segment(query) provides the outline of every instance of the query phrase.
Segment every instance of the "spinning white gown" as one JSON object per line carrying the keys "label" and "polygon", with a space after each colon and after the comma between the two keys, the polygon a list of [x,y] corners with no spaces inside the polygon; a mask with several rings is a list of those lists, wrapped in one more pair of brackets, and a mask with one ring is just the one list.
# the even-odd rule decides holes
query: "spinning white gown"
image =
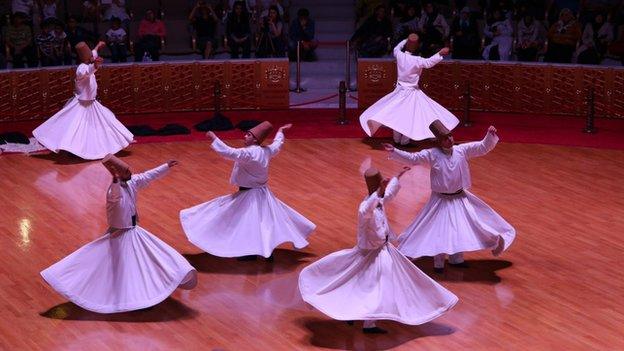
{"label": "spinning white gown", "polygon": [[438,118],[450,131],[460,122],[452,113],[430,98],[419,88],[418,84],[423,68],[430,68],[442,61],[442,56],[436,54],[426,59],[401,50],[405,44],[407,40],[403,40],[393,49],[397,62],[397,76],[398,80],[394,91],[386,95],[364,111],[360,117],[360,123],[367,135],[371,136],[383,125],[414,140],[421,140],[435,137],[429,129],[429,125]]}
{"label": "spinning white gown", "polygon": [[[87,64],[81,63],[76,70],[76,95],[66,103],[62,109],[34,130],[33,135],[43,146],[56,153],[61,150],[65,150],[84,159],[100,159],[109,153],[113,154],[127,147],[133,141],[133,134],[119,122],[111,111],[96,100],[97,90],[97,84],[95,75],[96,69],[94,64]],[[93,50],[93,55],[97,58],[97,51]]]}
{"label": "spinning white gown", "polygon": [[408,257],[433,256],[444,253],[448,254],[485,249],[490,249],[501,252],[509,247],[515,238],[515,229],[484,202],[468,191],[471,186],[471,180],[468,159],[484,155],[493,149],[498,141],[498,136],[488,133],[481,142],[472,142],[454,146],[450,155],[446,154],[439,148],[427,149],[413,154],[396,149],[390,157],[412,165],[427,164],[431,167],[430,176],[432,193],[429,200],[414,221],[399,238],[399,250]]}
{"label": "spinning white gown", "polygon": [[180,211],[180,221],[189,241],[210,254],[222,257],[236,257],[250,255],[270,256],[274,248],[285,242],[291,242],[297,250],[308,245],[307,238],[315,228],[314,224],[275,197],[268,187],[268,170],[270,159],[278,153],[284,141],[284,136],[281,131],[276,134],[273,143],[266,147],[255,145],[242,148],[230,148],[219,139],[215,139],[211,146],[220,155],[235,162],[231,178],[231,184],[250,189],[223,196],[184,210]]}
{"label": "spinning white gown", "polygon": [[176,288],[191,289],[197,284],[196,270],[174,249],[138,225],[133,225],[132,217],[138,218],[136,207],[137,190],[147,186],[149,182],[165,173],[168,168],[166,164],[152,170],[132,176],[131,181],[111,184],[107,194],[107,215],[110,228],[105,235],[93,241],[41,272],[42,276],[49,285],[66,298],[85,309],[100,313],[114,313],[142,309],[158,304],[172,294]]}
{"label": "spinning white gown", "polygon": [[386,319],[412,325],[425,323],[443,314],[455,305],[458,298],[421,271],[396,249],[388,240],[394,236],[389,227],[384,208],[385,203],[394,197],[399,188],[398,178],[393,178],[388,185],[383,198],[379,197],[376,192],[366,198],[359,207],[357,246],[351,249],[342,250],[331,254],[303,269],[299,278],[299,289],[305,301],[333,319],[342,320],[373,320]]}

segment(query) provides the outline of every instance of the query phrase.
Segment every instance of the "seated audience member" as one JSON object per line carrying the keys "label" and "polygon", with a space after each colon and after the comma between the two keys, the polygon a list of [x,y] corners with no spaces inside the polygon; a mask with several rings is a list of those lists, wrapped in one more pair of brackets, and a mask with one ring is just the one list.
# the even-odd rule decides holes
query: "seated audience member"
{"label": "seated audience member", "polygon": [[487,24],[484,29],[484,35],[492,41],[483,49],[482,57],[486,60],[495,60],[508,61],[511,53],[513,41],[513,27],[510,20],[506,18],[501,10],[495,9],[492,13],[492,17],[488,19]]}
{"label": "seated audience member", "polygon": [[356,48],[360,57],[381,57],[387,53],[389,44],[388,39],[392,37],[393,33],[391,21],[387,18],[386,9],[384,6],[378,6],[375,11],[354,33],[350,40],[355,48]]}
{"label": "seated audience member", "polygon": [[260,18],[268,16],[269,9],[273,6],[277,8],[279,16],[282,18],[284,17],[284,9],[279,0],[258,0],[257,3],[257,10],[258,8],[260,14]]}
{"label": "seated audience member", "polygon": [[246,8],[245,2],[241,1],[236,1],[233,6],[233,10],[228,14],[226,24],[226,36],[230,50],[232,59],[236,59],[240,57],[239,54],[242,54],[242,58],[250,58],[251,46],[251,34],[250,17]]}
{"label": "seated audience member", "polygon": [[9,49],[9,54],[12,60],[12,68],[25,68],[24,62],[25,60],[28,67],[38,67],[38,62],[35,48],[32,44],[33,38],[32,29],[28,26],[26,22],[28,18],[26,14],[19,12],[12,14],[11,24],[6,27],[5,38],[6,44]]}
{"label": "seated audience member", "polygon": [[543,28],[540,22],[536,20],[534,16],[531,12],[526,12],[518,23],[517,31],[516,54],[519,61],[531,62],[537,60],[537,53],[542,46],[543,40],[542,36]]}
{"label": "seated audience member", "polygon": [[453,44],[452,59],[480,59],[480,54],[481,40],[478,29],[476,20],[471,15],[469,7],[464,7],[461,11],[459,16],[453,21],[451,28],[451,33],[453,40]]}
{"label": "seated audience member", "polygon": [[205,0],[199,0],[189,15],[189,20],[193,26],[196,38],[197,47],[204,59],[211,57],[217,44],[216,36],[217,24],[219,20],[215,12],[211,6],[206,4]]}
{"label": "seated audience member", "polygon": [[445,43],[450,33],[450,29],[448,24],[442,15],[438,11],[436,6],[431,1],[427,1],[424,6],[424,10],[421,17],[420,22],[422,49],[423,56],[428,57],[436,53],[445,46]]}
{"label": "seated audience member", "polygon": [[107,46],[111,53],[111,61],[114,63],[123,62],[127,62],[127,33],[124,28],[121,27],[122,21],[118,18],[113,18],[111,22],[111,27],[106,31],[105,36]]}
{"label": "seated audience member", "polygon": [[0,69],[5,69],[7,68],[7,64],[5,54],[5,49],[4,51],[5,46],[5,42],[4,38],[5,34],[4,31],[0,30],[0,47],[2,48],[0,51]]}
{"label": "seated audience member", "polygon": [[312,61],[316,60],[315,50],[318,46],[318,42],[315,38],[315,22],[310,17],[309,9],[302,8],[298,10],[296,19],[292,21],[289,30],[289,51],[291,60],[296,60],[297,43],[301,41],[300,50],[301,59],[305,61]]}
{"label": "seated audience member", "polygon": [[151,8],[146,11],[145,18],[140,23],[138,31],[138,39],[134,49],[135,53],[135,62],[139,62],[144,60],[158,61],[159,59],[161,47],[161,41],[165,39],[166,31],[164,22],[156,18],[155,13]]}
{"label": "seated audience member", "polygon": [[83,9],[82,14],[82,21],[92,23],[94,24],[94,31],[95,29],[95,25],[99,20],[99,0],[85,0],[82,4]]}
{"label": "seated audience member", "polygon": [[35,41],[42,66],[44,67],[61,65],[63,61],[62,53],[55,50],[55,37],[53,33],[54,26],[51,19],[41,22],[41,32],[35,36]]}
{"label": "seated audience member", "polygon": [[263,17],[260,23],[259,34],[256,49],[256,57],[260,58],[267,57],[283,57],[285,53],[285,42],[283,33],[284,27],[277,6],[270,6],[267,17]]}
{"label": "seated audience member", "polygon": [[[419,13],[416,6],[412,4],[405,7],[403,13],[394,27],[394,42],[397,43],[408,37],[411,33],[420,33],[421,31],[419,26],[420,24],[420,17],[417,17]],[[397,14],[395,11],[395,15]]]}
{"label": "seated audience member", "polygon": [[606,53],[609,46],[614,41],[614,29],[612,24],[605,20],[605,16],[602,14],[597,14],[592,21],[586,24],[582,35],[581,44],[577,49],[574,56],[579,64],[600,64]]}
{"label": "seated audience member", "polygon": [[545,61],[556,63],[570,63],[577,44],[581,36],[581,30],[579,25],[575,19],[571,10],[564,8],[560,13],[559,20],[550,27],[548,34],[549,41]]}
{"label": "seated audience member", "polygon": [[376,13],[378,8],[387,2],[383,0],[356,0],[355,11],[356,9],[356,23],[359,28],[367,20]]}
{"label": "seated audience member", "polygon": [[69,43],[68,38],[64,30],[63,23],[57,19],[53,19],[53,28],[52,33],[54,37],[53,45],[54,49],[57,54],[61,59],[64,65],[71,65],[71,49]]}
{"label": "seated audience member", "polygon": [[77,17],[72,15],[68,18],[66,26],[65,31],[66,36],[69,43],[70,49],[76,58],[76,64],[81,63],[79,59],[76,54],[75,49],[76,44],[83,41],[92,44],[95,42],[96,36],[91,32],[78,25],[78,21]]}

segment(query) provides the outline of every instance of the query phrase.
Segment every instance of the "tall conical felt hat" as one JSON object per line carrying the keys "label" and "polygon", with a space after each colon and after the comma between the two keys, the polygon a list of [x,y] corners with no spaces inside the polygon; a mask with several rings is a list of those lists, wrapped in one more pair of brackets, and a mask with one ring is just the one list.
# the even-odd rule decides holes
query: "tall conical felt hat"
{"label": "tall conical felt hat", "polygon": [[114,175],[122,173],[130,168],[130,166],[126,163],[112,154],[107,154],[102,161],[102,164]]}
{"label": "tall conical felt hat", "polygon": [[249,132],[258,140],[258,143],[261,143],[266,139],[273,129],[273,127],[271,123],[267,121],[265,121],[250,129],[249,128]]}
{"label": "tall conical felt hat", "polygon": [[76,52],[78,57],[80,58],[81,62],[86,63],[90,61],[92,56],[92,54],[91,50],[88,45],[84,42],[80,42],[75,45]]}
{"label": "tall conical felt hat", "polygon": [[364,175],[369,194],[371,194],[376,191],[379,187],[381,183],[382,179],[382,175],[381,174],[376,168],[372,167],[365,171]]}
{"label": "tall conical felt hat", "polygon": [[419,41],[419,37],[417,34],[413,33],[408,36],[407,41],[405,45],[405,51],[407,51],[413,53],[418,50]]}
{"label": "tall conical felt hat", "polygon": [[436,119],[436,120],[432,122],[429,126],[429,128],[436,138],[438,138],[446,136],[450,134],[451,133],[441,121]]}

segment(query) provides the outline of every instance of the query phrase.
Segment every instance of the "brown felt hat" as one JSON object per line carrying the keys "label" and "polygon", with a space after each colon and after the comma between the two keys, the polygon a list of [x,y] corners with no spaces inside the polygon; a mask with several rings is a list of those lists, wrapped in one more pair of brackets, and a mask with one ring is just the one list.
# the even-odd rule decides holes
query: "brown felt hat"
{"label": "brown felt hat", "polygon": [[267,121],[265,121],[248,130],[251,134],[255,137],[259,144],[263,142],[266,139],[273,129],[273,127],[271,123]]}
{"label": "brown felt hat", "polygon": [[369,194],[371,194],[376,191],[379,187],[381,183],[382,179],[382,176],[380,172],[376,168],[372,167],[365,171],[364,175]]}
{"label": "brown felt hat", "polygon": [[450,134],[452,134],[451,133],[447,127],[439,120],[434,120],[429,126],[429,128],[436,138],[439,138],[444,137]]}
{"label": "brown felt hat", "polygon": [[118,175],[124,172],[131,167],[126,163],[112,154],[107,154],[102,161],[102,163],[109,171],[113,176]]}
{"label": "brown felt hat", "polygon": [[83,63],[87,63],[91,60],[92,56],[92,52],[88,45],[84,42],[80,42],[75,45],[75,47],[77,55]]}
{"label": "brown felt hat", "polygon": [[417,34],[413,33],[408,36],[407,41],[405,45],[405,51],[407,51],[413,53],[418,50],[419,41],[419,37]]}

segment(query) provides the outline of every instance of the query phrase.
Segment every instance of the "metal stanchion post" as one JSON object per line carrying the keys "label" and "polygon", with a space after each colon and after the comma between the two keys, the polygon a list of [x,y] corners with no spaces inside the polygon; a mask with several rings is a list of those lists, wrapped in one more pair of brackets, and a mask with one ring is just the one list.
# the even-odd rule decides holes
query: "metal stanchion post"
{"label": "metal stanchion post", "polygon": [[468,127],[472,126],[472,121],[471,123],[470,119],[471,97],[470,82],[467,82],[466,90],[464,93],[464,117],[463,125],[464,127]]}
{"label": "metal stanchion post", "polygon": [[291,90],[292,91],[298,93],[305,92],[306,90],[301,87],[301,41],[297,41],[296,60],[296,85],[295,89]]}
{"label": "metal stanchion post", "polygon": [[341,125],[345,125],[349,123],[349,122],[346,117],[346,96],[347,88],[346,83],[345,81],[341,81],[339,85],[339,118],[337,122],[337,123]]}
{"label": "metal stanchion post", "polygon": [[221,116],[222,116],[221,111],[221,101],[222,93],[220,83],[220,81],[215,81],[214,84],[213,92],[214,104],[214,117]]}
{"label": "metal stanchion post", "polygon": [[595,110],[594,101],[594,89],[593,85],[588,88],[587,105],[587,111],[588,111],[587,115],[586,126],[583,130],[584,133],[596,133],[597,131],[594,125]]}
{"label": "metal stanchion post", "polygon": [[351,55],[350,42],[348,39],[346,42],[345,49],[346,47],[345,54],[346,59],[345,63],[346,69],[345,76],[345,80],[347,88],[350,86],[351,76],[350,67]]}

